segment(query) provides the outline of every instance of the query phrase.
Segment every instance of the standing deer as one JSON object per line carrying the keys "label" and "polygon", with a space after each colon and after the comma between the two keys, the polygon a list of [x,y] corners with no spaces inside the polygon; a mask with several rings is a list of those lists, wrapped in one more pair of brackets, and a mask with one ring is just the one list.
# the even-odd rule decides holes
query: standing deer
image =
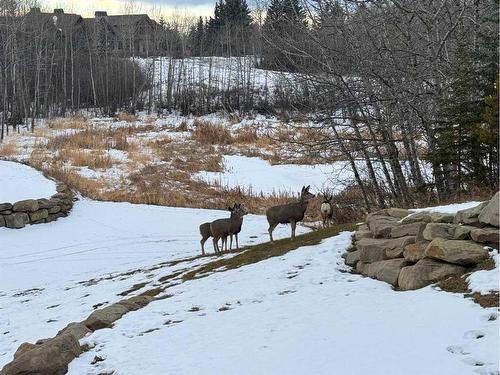
{"label": "standing deer", "polygon": [[[202,253],[202,255],[205,255],[204,245],[208,238],[212,237],[212,234],[210,226],[211,222],[207,222],[205,223],[204,223],[199,226],[199,230],[202,237],[200,241]],[[229,207],[228,209],[231,213],[233,211],[234,207],[233,208]]]}
{"label": "standing deer", "polygon": [[323,201],[320,207],[321,217],[322,217],[323,227],[327,227],[326,226],[331,224],[331,222],[333,215],[332,199],[332,195],[324,194],[323,199]]}
{"label": "standing deer", "polygon": [[[241,208],[241,205],[237,205],[235,204],[233,208],[228,208],[231,212],[230,218],[226,219],[220,219],[216,220],[210,224],[210,229],[212,234],[214,247],[216,253],[220,252],[224,250],[224,244],[227,251],[227,237],[233,234],[238,230],[242,223],[242,217],[248,213],[245,210]],[[218,239],[222,239],[222,244],[220,249],[218,243]]]}
{"label": "standing deer", "polygon": [[266,212],[267,220],[269,224],[269,228],[268,230],[270,237],[270,241],[273,242],[272,232],[278,224],[284,224],[291,223],[291,239],[294,240],[295,236],[296,223],[302,221],[309,202],[315,195],[309,192],[310,185],[302,188],[299,200],[298,202],[270,207]]}
{"label": "standing deer", "polygon": [[234,234],[236,241],[236,249],[239,249],[238,236],[241,230],[243,222],[243,216],[249,213],[243,209],[241,205],[242,204],[234,204],[236,205],[232,208],[234,209],[238,208],[239,210],[243,211],[243,213],[239,220],[234,222],[234,226],[232,228],[231,226],[230,235],[230,245],[229,250],[232,250],[233,236]]}

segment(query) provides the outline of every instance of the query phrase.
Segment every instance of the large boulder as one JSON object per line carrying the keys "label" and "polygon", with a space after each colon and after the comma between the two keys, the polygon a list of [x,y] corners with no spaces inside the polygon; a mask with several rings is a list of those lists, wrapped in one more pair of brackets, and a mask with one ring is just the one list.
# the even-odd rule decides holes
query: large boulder
{"label": "large boulder", "polygon": [[121,304],[116,303],[101,309],[99,309],[90,314],[87,318],[83,323],[92,331],[104,328],[108,328],[112,326],[115,321],[119,319],[125,314],[130,311],[127,307]]}
{"label": "large boulder", "polygon": [[48,199],[42,198],[44,199],[39,199],[37,200],[39,207],[39,209],[48,209],[52,208],[55,204],[55,202]]}
{"label": "large boulder", "polygon": [[360,259],[360,251],[358,250],[356,251],[347,253],[346,259],[345,262],[348,265],[352,267],[355,267],[357,263]]}
{"label": "large boulder", "polygon": [[489,255],[487,250],[483,246],[471,241],[461,240],[448,240],[440,238],[436,238],[428,245],[425,251],[425,257],[436,259],[455,264],[470,266],[474,265],[483,260],[487,259]]}
{"label": "large boulder", "polygon": [[12,210],[13,207],[11,203],[1,203],[0,206],[0,212],[4,211],[8,211]]}
{"label": "large boulder", "polygon": [[366,238],[361,240],[356,243],[357,248],[360,252],[360,260],[366,263],[371,263],[392,258],[396,258],[402,256],[404,248],[407,244],[415,242],[415,237],[413,236],[404,237],[395,239],[370,239]]}
{"label": "large boulder", "polygon": [[64,328],[57,333],[57,337],[58,336],[66,334],[74,336],[77,340],[79,340],[89,333],[92,332],[86,325],[80,322],[73,322],[75,323],[70,323]]}
{"label": "large boulder", "polygon": [[418,236],[422,233],[426,226],[426,223],[422,222],[415,222],[413,223],[400,225],[392,228],[391,231],[391,237],[394,238],[398,238],[408,236]]}
{"label": "large boulder", "polygon": [[472,230],[476,229],[478,228],[473,226],[467,225],[459,225],[455,228],[454,232],[453,239],[458,240],[466,240],[471,239],[471,235],[470,234]]}
{"label": "large boulder", "polygon": [[431,215],[430,213],[425,211],[421,211],[421,212],[414,213],[406,217],[401,220],[401,224],[409,224],[419,222],[423,222],[427,223],[431,222]]}
{"label": "large boulder", "polygon": [[28,222],[29,224],[29,217],[27,213],[21,212],[15,212],[11,214],[4,216],[5,222],[6,227],[9,228],[18,229],[23,228]]}
{"label": "large boulder", "polygon": [[4,226],[6,225],[4,216],[0,214],[0,228],[2,227],[6,227]]}
{"label": "large boulder", "polygon": [[458,211],[455,215],[454,219],[454,223],[462,223],[468,225],[478,225],[480,224],[479,220],[479,216],[483,209],[487,206],[489,202],[484,202],[476,206],[471,208]]}
{"label": "large boulder", "polygon": [[354,237],[356,241],[358,241],[364,238],[372,238],[373,236],[372,232],[368,229],[369,230],[359,230],[355,232]]}
{"label": "large boulder", "polygon": [[465,267],[425,258],[418,261],[415,265],[402,268],[399,274],[398,281],[399,288],[402,290],[412,290],[421,288],[453,275],[462,275],[465,271]]}
{"label": "large boulder", "polygon": [[489,202],[481,211],[478,217],[480,223],[487,225],[491,225],[499,228],[499,214],[500,206],[499,202],[500,198],[500,192],[497,192],[494,196]]}
{"label": "large boulder", "polygon": [[18,212],[33,212],[38,210],[39,209],[39,205],[37,200],[29,199],[28,200],[24,200],[14,203],[13,207],[13,211]]}
{"label": "large boulder", "polygon": [[376,262],[368,265],[363,270],[365,275],[372,278],[386,282],[396,287],[399,275],[402,268],[410,264],[407,260],[400,258],[402,259],[393,259]]}
{"label": "large boulder", "polygon": [[453,239],[454,237],[454,232],[457,225],[445,223],[428,223],[423,232],[423,238],[430,241],[436,238]]}
{"label": "large boulder", "polygon": [[30,212],[29,215],[31,222],[34,222],[42,220],[47,218],[49,214],[48,210],[46,209],[41,209],[34,212]]}
{"label": "large boulder", "polygon": [[409,261],[414,263],[425,257],[425,250],[427,247],[429,243],[428,241],[424,241],[406,245],[404,249],[403,255],[405,259]]}
{"label": "large boulder", "polygon": [[473,241],[485,244],[491,244],[498,245],[500,241],[500,232],[498,228],[492,227],[486,227],[482,228],[476,228],[471,230],[470,234]]}
{"label": "large boulder", "polygon": [[371,232],[375,238],[389,238],[392,228],[399,225],[398,219],[388,216],[375,215],[371,214],[373,215],[368,215],[367,219],[367,223]]}
{"label": "large boulder", "polygon": [[391,217],[401,219],[411,214],[412,212],[406,209],[396,208],[390,208],[386,210],[386,214]]}
{"label": "large boulder", "polygon": [[77,339],[73,336],[64,334],[49,340],[39,345],[25,345],[23,351],[17,354],[14,360],[3,368],[1,372],[2,375],[22,375],[26,374],[47,375],[61,375],[66,373],[68,369],[68,364],[79,355],[82,351]]}

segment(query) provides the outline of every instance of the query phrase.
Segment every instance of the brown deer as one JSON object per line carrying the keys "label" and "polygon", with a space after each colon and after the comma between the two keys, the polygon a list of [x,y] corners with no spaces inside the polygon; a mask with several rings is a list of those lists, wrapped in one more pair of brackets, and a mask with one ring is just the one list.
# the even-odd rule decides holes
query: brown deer
{"label": "brown deer", "polygon": [[324,194],[323,199],[323,201],[320,207],[320,210],[322,219],[323,227],[330,225],[333,217],[332,196],[333,195]]}
{"label": "brown deer", "polygon": [[302,188],[299,200],[298,202],[270,207],[266,212],[267,220],[269,224],[269,228],[268,230],[270,237],[270,241],[273,242],[272,232],[278,224],[284,224],[291,223],[291,239],[294,240],[295,236],[296,223],[302,221],[309,202],[315,195],[309,192],[310,185]]}
{"label": "brown deer", "polygon": [[[212,234],[214,247],[215,252],[218,253],[224,250],[224,244],[227,251],[227,237],[233,234],[238,230],[242,223],[242,217],[248,213],[239,205],[235,204],[234,207],[230,208],[231,214],[230,218],[216,220],[210,224],[210,229]],[[222,239],[222,244],[220,249],[218,243],[218,239]]]}
{"label": "brown deer", "polygon": [[238,236],[238,235],[241,231],[242,226],[243,222],[243,216],[249,213],[243,209],[241,205],[242,204],[234,204],[236,205],[232,208],[234,209],[238,208],[239,210],[243,211],[243,215],[239,218],[239,220],[234,222],[234,226],[231,227],[230,234],[230,243],[229,250],[232,250],[233,236],[234,234],[236,241],[236,249],[239,249]]}

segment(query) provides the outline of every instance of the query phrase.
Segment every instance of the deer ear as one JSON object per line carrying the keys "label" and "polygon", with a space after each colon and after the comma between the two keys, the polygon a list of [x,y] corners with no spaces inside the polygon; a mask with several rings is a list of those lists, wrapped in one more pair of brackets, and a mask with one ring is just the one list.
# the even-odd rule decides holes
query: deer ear
{"label": "deer ear", "polygon": [[309,191],[310,187],[310,185],[308,185],[305,189],[305,191]]}

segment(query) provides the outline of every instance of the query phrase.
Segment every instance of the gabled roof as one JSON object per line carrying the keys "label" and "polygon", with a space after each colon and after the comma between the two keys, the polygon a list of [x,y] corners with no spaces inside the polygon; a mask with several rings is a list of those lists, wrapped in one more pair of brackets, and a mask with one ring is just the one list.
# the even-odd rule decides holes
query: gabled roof
{"label": "gabled roof", "polygon": [[51,25],[65,32],[71,31],[76,28],[83,24],[83,18],[79,15],[75,14],[63,13],[45,13],[33,11],[29,11],[25,16],[28,21],[32,24],[46,24]]}
{"label": "gabled roof", "polygon": [[130,15],[118,15],[106,16],[109,23],[113,26],[119,28],[129,27],[133,27],[142,21],[145,21],[152,24],[154,26],[156,26],[156,22],[150,18],[147,14],[134,14]]}

